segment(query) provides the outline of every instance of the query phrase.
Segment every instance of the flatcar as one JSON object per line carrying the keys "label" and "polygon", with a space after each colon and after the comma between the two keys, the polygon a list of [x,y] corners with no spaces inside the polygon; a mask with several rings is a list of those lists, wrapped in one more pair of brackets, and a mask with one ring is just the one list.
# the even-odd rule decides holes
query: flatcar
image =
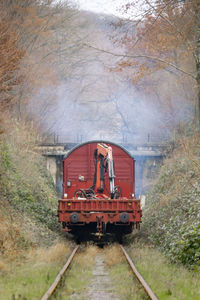
{"label": "flatcar", "polygon": [[135,160],[129,152],[121,146],[111,142],[101,141],[91,141],[79,145],[74,148],[64,157],[63,164],[63,188],[62,199],[59,199],[58,210],[58,214],[59,220],[62,224],[62,230],[69,232],[78,237],[90,234],[97,236],[99,239],[106,235],[113,235],[120,239],[126,234],[131,233],[134,227],[139,228],[141,222],[142,212],[140,205],[140,201],[135,198]]}

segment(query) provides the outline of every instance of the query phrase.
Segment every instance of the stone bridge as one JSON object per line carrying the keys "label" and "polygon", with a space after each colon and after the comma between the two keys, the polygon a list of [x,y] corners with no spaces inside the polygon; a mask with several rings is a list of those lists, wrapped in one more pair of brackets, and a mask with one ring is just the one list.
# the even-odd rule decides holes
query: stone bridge
{"label": "stone bridge", "polygon": [[[148,143],[141,145],[134,145],[126,143],[120,143],[121,147],[122,146],[130,152],[136,161],[135,179],[136,181],[136,196],[144,194],[147,192],[151,183],[155,179],[158,170],[161,165],[165,154],[167,149],[166,144],[152,144]],[[65,155],[74,147],[78,145],[78,143],[42,143],[36,147],[36,151],[40,153],[46,157],[47,168],[51,174],[56,185],[58,194],[60,195],[62,191],[62,161]]]}

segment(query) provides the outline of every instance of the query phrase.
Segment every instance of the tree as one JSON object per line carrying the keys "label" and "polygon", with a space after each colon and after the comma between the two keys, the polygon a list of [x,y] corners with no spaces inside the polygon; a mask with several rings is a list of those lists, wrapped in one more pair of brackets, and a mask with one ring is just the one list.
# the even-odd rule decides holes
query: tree
{"label": "tree", "polygon": [[[77,12],[69,8],[63,3],[54,4],[54,1],[48,0],[44,1],[32,0],[27,0],[23,1],[17,0],[2,0],[0,6],[0,24],[1,42],[0,51],[1,56],[0,60],[0,78],[1,106],[6,104],[6,111],[19,119],[23,118],[27,120],[32,118],[29,104],[34,102],[36,108],[40,100],[35,96],[40,88],[45,88],[56,85],[60,82],[60,78],[64,73],[66,77],[66,64],[63,64],[62,56],[75,50],[79,47],[77,44],[72,46],[73,43],[71,39],[73,29],[71,25],[71,19]],[[1,109],[5,113],[5,107]],[[44,107],[48,106],[46,101]],[[49,101],[48,105],[52,106]]]}
{"label": "tree", "polygon": [[[134,51],[134,55],[139,57],[143,55],[143,61],[138,61],[137,70],[137,73],[134,80],[138,80],[160,69],[165,70],[172,73],[173,71],[177,76],[186,75],[181,79],[186,80],[195,79],[197,92],[196,119],[199,124],[200,116],[200,33],[200,4],[198,0],[187,1],[165,0],[158,0],[152,3],[148,0],[144,0],[145,11],[143,13],[142,20],[140,19],[137,24],[137,36],[133,39],[124,39],[122,42],[127,46],[129,57]],[[134,3],[131,3],[126,7],[128,11]],[[192,90],[192,81],[190,85]]]}
{"label": "tree", "polygon": [[15,96],[12,92],[12,89],[22,81],[22,76],[19,74],[20,62],[22,58],[25,54],[24,50],[20,48],[19,43],[19,37],[14,30],[11,22],[9,22],[9,11],[7,6],[5,2],[1,0],[0,7],[1,14],[0,17],[0,107],[2,112],[9,107],[15,100]]}
{"label": "tree", "polygon": [[[200,119],[199,72],[199,34],[200,30],[199,19],[199,0],[186,1],[166,0],[160,0],[152,2],[147,0],[142,1],[136,1],[128,3],[125,8],[126,13],[130,12],[129,28],[124,35],[113,39],[115,45],[124,46],[125,50],[123,53],[101,49],[92,45],[87,46],[103,53],[115,56],[120,59],[115,67],[111,67],[111,71],[118,72],[124,72],[126,77],[129,73],[129,78],[135,86],[142,89],[144,93],[149,94],[152,89],[151,82],[156,82],[166,72],[169,76],[170,81],[175,81],[181,91],[185,85],[189,85],[190,93],[187,97],[191,100],[196,99],[195,104],[195,118],[197,127]],[[142,14],[135,16],[131,15],[132,7],[137,5],[142,6]],[[156,93],[160,93],[159,98],[163,97],[162,92],[157,84],[157,89]],[[118,27],[123,23],[120,21]]]}

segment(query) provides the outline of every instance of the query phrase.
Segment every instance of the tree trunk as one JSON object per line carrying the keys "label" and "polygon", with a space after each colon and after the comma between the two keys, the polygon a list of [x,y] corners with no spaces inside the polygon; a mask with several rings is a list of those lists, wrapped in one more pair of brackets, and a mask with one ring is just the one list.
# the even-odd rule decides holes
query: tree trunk
{"label": "tree trunk", "polygon": [[196,11],[195,9],[196,17],[196,27],[197,25],[196,32],[197,32],[196,39],[196,49],[195,53],[196,59],[196,68],[197,76],[196,74],[197,88],[197,123],[199,130],[200,128],[200,17],[199,19],[200,13],[200,2],[198,1],[197,0],[196,7]]}

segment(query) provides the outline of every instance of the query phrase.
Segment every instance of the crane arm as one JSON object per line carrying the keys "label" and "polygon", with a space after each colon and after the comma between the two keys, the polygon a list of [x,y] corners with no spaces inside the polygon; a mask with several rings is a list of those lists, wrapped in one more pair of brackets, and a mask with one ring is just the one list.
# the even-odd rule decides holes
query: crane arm
{"label": "crane arm", "polygon": [[105,170],[104,161],[106,160],[108,167],[109,172],[110,190],[111,198],[113,198],[115,190],[114,177],[115,179],[114,168],[113,158],[112,151],[112,147],[109,146],[103,143],[99,143],[98,145],[97,143],[97,159],[98,157],[97,164],[97,179],[96,181],[97,189],[102,192],[103,190],[104,174]]}

